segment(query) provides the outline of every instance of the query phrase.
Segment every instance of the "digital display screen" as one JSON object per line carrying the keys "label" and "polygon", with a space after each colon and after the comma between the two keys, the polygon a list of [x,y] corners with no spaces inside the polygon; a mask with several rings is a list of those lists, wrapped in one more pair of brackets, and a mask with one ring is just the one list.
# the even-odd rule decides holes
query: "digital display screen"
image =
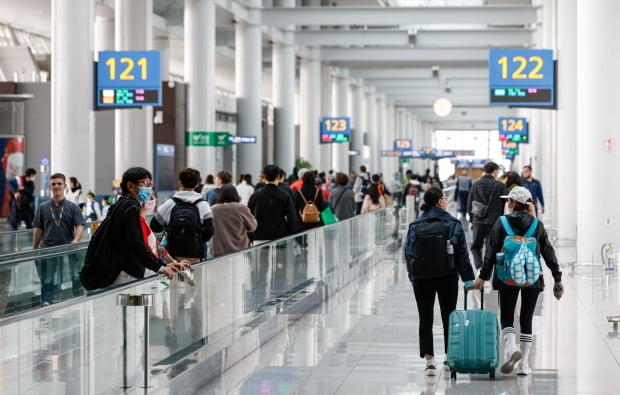
{"label": "digital display screen", "polygon": [[161,56],[159,51],[101,51],[97,62],[96,91],[97,98],[96,103],[98,107],[108,107],[121,108],[128,107],[157,106],[161,105]]}
{"label": "digital display screen", "polygon": [[500,117],[498,120],[499,141],[507,141],[519,143],[528,143],[529,134],[528,133],[528,124],[526,118],[516,117]]}
{"label": "digital display screen", "polygon": [[555,107],[555,68],[552,50],[542,49],[491,49],[489,53],[489,79],[490,105],[506,105],[526,107]]}
{"label": "digital display screen", "polygon": [[324,117],[321,119],[320,130],[321,137],[320,142],[323,143],[345,143],[350,141],[350,117]]}

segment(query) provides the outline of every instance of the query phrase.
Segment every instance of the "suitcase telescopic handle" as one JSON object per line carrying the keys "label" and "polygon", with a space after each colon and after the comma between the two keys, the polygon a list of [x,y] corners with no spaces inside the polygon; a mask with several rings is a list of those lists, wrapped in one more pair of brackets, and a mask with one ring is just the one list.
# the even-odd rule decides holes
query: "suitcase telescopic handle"
{"label": "suitcase telescopic handle", "polygon": [[[485,309],[484,308],[484,289],[482,288],[480,289],[481,297],[481,310]],[[464,310],[467,310],[467,294],[469,291],[469,290],[465,288],[464,306]]]}

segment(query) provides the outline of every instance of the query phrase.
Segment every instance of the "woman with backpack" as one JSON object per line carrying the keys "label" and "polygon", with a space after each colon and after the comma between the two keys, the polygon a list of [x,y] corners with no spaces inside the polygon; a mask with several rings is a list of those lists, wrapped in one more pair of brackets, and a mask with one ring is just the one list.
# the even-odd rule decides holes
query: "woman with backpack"
{"label": "woman with backpack", "polygon": [[[413,288],[419,315],[419,334],[420,356],[426,359],[425,375],[435,377],[437,366],[433,344],[433,324],[435,297],[438,296],[444,332],[444,352],[447,352],[448,342],[449,314],[456,309],[458,293],[458,280],[460,276],[467,289],[473,289],[474,276],[467,249],[464,232],[460,221],[446,211],[448,200],[442,190],[436,187],[431,187],[424,193],[424,202],[420,208],[425,212],[420,217],[410,224],[405,246],[405,254],[407,269]],[[445,361],[445,369],[449,369]]]}
{"label": "woman with backpack", "polygon": [[313,171],[308,171],[303,174],[301,188],[295,192],[295,207],[300,216],[302,228],[303,231],[323,225],[319,215],[318,222],[309,222],[304,220],[304,216],[303,214],[308,204],[314,205],[319,212],[324,210],[327,206],[326,202],[323,199],[320,189],[315,186],[315,177]]}
{"label": "woman with backpack", "polygon": [[[532,328],[532,321],[539,293],[544,289],[544,283],[541,267],[538,279],[534,279],[533,285],[527,287],[511,284],[506,278],[503,282],[498,276],[498,270],[503,277],[504,264],[512,258],[508,256],[510,251],[505,247],[512,237],[508,237],[510,232],[516,235],[530,235],[535,241],[535,254],[538,259],[537,267],[540,267],[540,255],[544,258],[546,264],[551,271],[555,282],[553,289],[555,297],[559,299],[563,294],[562,276],[554,249],[549,241],[547,233],[542,223],[531,215],[532,196],[526,188],[518,186],[512,189],[509,194],[500,198],[507,198],[511,213],[498,219],[492,228],[482,267],[475,283],[477,289],[481,289],[486,281],[490,279],[493,272],[493,268],[497,265],[493,278],[493,288],[499,290],[500,320],[504,345],[504,361],[501,367],[501,372],[506,374],[512,372],[516,363],[521,360],[517,373],[519,375],[530,375],[532,371],[529,365],[529,356],[533,339]],[[514,312],[519,294],[521,295],[520,325],[520,351],[516,345],[516,333],[514,327]],[[497,254],[503,251],[504,255],[500,254],[502,262],[498,262]]]}

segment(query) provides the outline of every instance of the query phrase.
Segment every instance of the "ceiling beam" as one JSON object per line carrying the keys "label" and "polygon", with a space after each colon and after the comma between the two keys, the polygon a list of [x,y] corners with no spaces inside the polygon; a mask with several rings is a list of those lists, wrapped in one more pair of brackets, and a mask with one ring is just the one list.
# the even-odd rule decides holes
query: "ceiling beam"
{"label": "ceiling beam", "polygon": [[[433,69],[430,67],[411,67],[385,67],[371,68],[359,67],[350,69],[350,75],[356,78],[371,79],[423,79],[433,77]],[[440,78],[450,78],[454,77],[469,78],[488,78],[488,69],[485,64],[485,67],[441,67],[437,69],[437,76]]]}
{"label": "ceiling beam", "polygon": [[460,48],[440,49],[397,48],[321,48],[321,60],[328,62],[393,62],[398,61],[427,63],[434,64],[439,64],[443,62],[452,62],[456,61],[461,62],[477,63],[486,65],[488,62],[489,51],[484,49],[466,49]]}
{"label": "ceiling beam", "polygon": [[448,48],[453,47],[487,48],[500,47],[504,48],[517,47],[530,47],[533,43],[532,29],[460,30],[421,30],[410,33],[406,30],[377,31],[367,30],[322,30],[318,31],[304,30],[295,32],[295,41],[297,45],[314,46],[407,46],[411,45],[417,48]]}
{"label": "ceiling beam", "polygon": [[323,25],[338,25],[342,26],[351,25],[371,26],[402,25],[462,24],[501,25],[509,26],[534,24],[537,20],[537,7],[527,6],[479,6],[477,7],[296,7],[288,8],[282,7],[261,9],[261,23],[265,25],[284,25],[288,24],[314,26]]}

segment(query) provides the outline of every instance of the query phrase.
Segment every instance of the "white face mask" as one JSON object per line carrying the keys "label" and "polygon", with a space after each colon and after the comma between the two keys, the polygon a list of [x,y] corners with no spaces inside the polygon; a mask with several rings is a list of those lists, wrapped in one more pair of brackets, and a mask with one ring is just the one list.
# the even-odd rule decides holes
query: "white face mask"
{"label": "white face mask", "polygon": [[144,203],[145,214],[148,215],[156,214],[155,213],[155,212],[157,201],[153,199],[154,200],[149,200]]}

